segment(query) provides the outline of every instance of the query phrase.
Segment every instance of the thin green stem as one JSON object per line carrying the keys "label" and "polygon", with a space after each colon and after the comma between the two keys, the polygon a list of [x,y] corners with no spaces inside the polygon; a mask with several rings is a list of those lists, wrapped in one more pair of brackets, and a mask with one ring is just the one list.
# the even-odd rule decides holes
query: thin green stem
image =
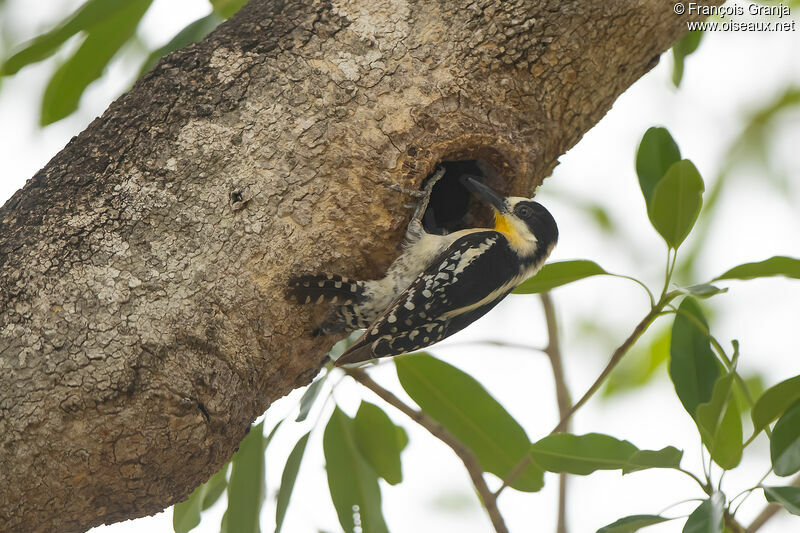
{"label": "thin green stem", "polygon": [[736,507],[732,513],[734,517],[738,510],[747,498],[756,490],[763,487],[761,486],[766,479],[772,472],[772,466],[770,468],[760,479],[756,485],[747,489],[742,491],[733,498],[731,500],[730,505],[732,505],[735,500],[741,496],[747,494]]}
{"label": "thin green stem", "polygon": [[707,464],[705,456],[705,450],[704,446],[702,442],[700,442],[700,448],[701,464],[703,468],[703,472],[706,479],[707,486],[712,486],[711,472],[710,467],[711,469],[710,456]]}
{"label": "thin green stem", "polygon": [[[713,470],[712,472],[713,466],[713,459],[709,449],[709,453],[707,459],[707,466],[709,475],[708,476],[708,480],[709,486],[710,486],[714,485],[712,476]],[[701,438],[701,449],[703,449],[704,445]]]}
{"label": "thin green stem", "polygon": [[651,307],[655,307],[656,303],[655,298],[651,290],[641,281],[631,276],[620,274],[609,273],[611,276],[630,280],[636,283],[643,288],[646,292],[649,298]]}
{"label": "thin green stem", "polygon": [[772,472],[773,471],[773,467],[771,466],[769,470],[761,477],[757,484],[755,488],[757,488],[761,486],[761,485],[765,480]]}
{"label": "thin green stem", "polygon": [[[741,491],[732,498],[731,498],[729,506],[734,504],[737,499],[745,495],[749,496],[753,491],[760,487],[756,486]],[[746,496],[734,509],[731,514],[735,516],[738,510],[741,505],[747,498]]]}
{"label": "thin green stem", "polygon": [[580,408],[594,395],[611,372],[628,352],[631,347],[646,330],[657,317],[660,310],[661,301],[637,325],[631,334],[613,354],[609,362],[590,388],[586,392],[569,410],[552,432],[555,433],[562,431],[570,417]]}
{"label": "thin green stem", "polygon": [[[782,508],[782,506],[774,503],[769,503],[750,524],[746,529],[747,533],[754,533],[760,529],[767,522]],[[791,481],[791,486],[800,487],[800,474]]]}
{"label": "thin green stem", "polygon": [[667,255],[665,269],[665,276],[664,285],[662,289],[662,298],[667,292],[668,288],[670,279],[669,275],[670,265],[670,261],[672,249],[669,246],[667,249]]}
{"label": "thin green stem", "polygon": [[675,266],[677,257],[677,250],[673,250],[672,248],[668,248],[667,253],[667,258],[665,270],[665,280],[661,295],[662,302],[664,298],[667,295],[669,286]]}
{"label": "thin green stem", "polygon": [[708,484],[704,483],[700,478],[693,473],[681,467],[678,467],[677,470],[688,476],[694,480],[700,486],[703,491],[707,493],[710,489]]}
{"label": "thin green stem", "polygon": [[[657,513],[659,516],[671,509],[677,506],[685,503],[697,501],[697,502],[701,502],[705,501],[705,498],[688,498],[683,500],[673,503],[662,509]],[[679,516],[671,519],[676,519],[681,517]],[[681,516],[686,516],[685,514]]]}
{"label": "thin green stem", "polygon": [[[664,296],[637,325],[627,339],[615,350],[606,366],[598,377],[581,398],[572,406],[555,427],[550,434],[558,433],[564,431],[567,423],[578,409],[579,409],[598,391],[602,384],[634,344],[658,316],[663,309],[669,302]],[[504,480],[500,488],[494,493],[496,497],[525,470],[532,460],[529,453],[517,463]]]}
{"label": "thin green stem", "polygon": [[754,432],[743,444],[743,448],[745,448],[750,444],[760,435],[760,431],[756,432]]}

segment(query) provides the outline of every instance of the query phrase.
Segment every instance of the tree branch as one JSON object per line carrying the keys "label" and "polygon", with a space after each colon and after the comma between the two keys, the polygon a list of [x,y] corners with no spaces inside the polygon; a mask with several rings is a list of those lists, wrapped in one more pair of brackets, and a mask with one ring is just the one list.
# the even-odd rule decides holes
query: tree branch
{"label": "tree branch", "polygon": [[0,531],[17,532],[58,530],[65,533],[154,513],[182,499],[228,460],[249,425],[271,402],[312,379],[335,338],[309,338],[318,321],[313,310],[288,304],[283,297],[289,276],[309,272],[331,272],[364,279],[379,276],[396,256],[410,213],[386,182],[414,189],[443,160],[477,159],[485,163],[488,182],[504,193],[528,196],[569,148],[606,113],[619,94],[656,64],[661,53],[686,31],[687,17],[678,17],[664,1],[600,2],[589,0],[406,2],[363,0],[253,0],[201,42],[166,57],[19,190],[0,210],[0,487],[14,487],[0,492]]}
{"label": "tree branch", "polygon": [[[646,329],[659,315],[662,309],[669,302],[662,300],[640,321],[629,336],[614,352],[609,362],[595,381],[577,403],[572,406],[549,434],[559,433],[565,431],[566,426],[573,414],[587,402],[600,387],[604,381]],[[531,461],[530,455],[526,455],[518,463],[504,480],[500,488],[495,493],[496,497],[521,474]]]}
{"label": "tree branch", "polygon": [[[549,292],[540,293],[548,335],[548,344],[544,350],[550,361],[554,378],[559,415],[562,420],[567,418],[571,405],[571,399],[564,372],[560,344],[557,318],[554,305]],[[557,526],[556,533],[567,533],[566,517],[567,513],[567,492],[568,474],[561,472],[559,476],[559,496]],[[564,426],[564,431],[569,431],[569,421]]]}
{"label": "tree branch", "polygon": [[599,389],[605,380],[619,363],[633,345],[659,315],[665,304],[662,303],[653,308],[637,325],[629,336],[615,351],[604,369],[595,381],[581,398],[575,403],[552,431],[550,434],[564,431],[565,425],[575,412],[585,404]]}
{"label": "tree branch", "polygon": [[346,373],[385,401],[399,410],[426,429],[433,435],[451,448],[462,461],[469,474],[485,508],[497,533],[509,533],[497,506],[497,500],[495,496],[489,489],[483,476],[483,471],[477,458],[467,446],[435,420],[424,413],[414,409],[404,403],[392,393],[379,385],[373,380],[364,371],[356,369],[347,369]]}
{"label": "tree branch", "polygon": [[727,510],[724,510],[723,518],[726,529],[730,530],[731,533],[746,533],[745,529]]}

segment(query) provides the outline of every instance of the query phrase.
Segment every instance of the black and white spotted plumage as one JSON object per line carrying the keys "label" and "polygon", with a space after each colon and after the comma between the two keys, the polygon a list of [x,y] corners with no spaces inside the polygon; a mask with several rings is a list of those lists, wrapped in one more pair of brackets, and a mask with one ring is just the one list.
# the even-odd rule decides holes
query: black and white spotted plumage
{"label": "black and white spotted plumage", "polygon": [[466,326],[467,322],[458,318],[466,312],[476,319],[490,309],[514,287],[509,283],[518,273],[507,241],[496,231],[472,231],[459,238],[434,260],[397,298],[375,321],[366,332],[349,350],[348,362],[363,353],[367,359],[400,354],[433,344]]}
{"label": "black and white spotted plumage", "polygon": [[[495,209],[496,224],[494,229],[480,228],[463,230],[447,235],[426,234],[416,216],[409,227],[405,252],[390,266],[385,279],[360,282],[347,281],[353,284],[336,288],[355,295],[333,309],[318,331],[323,333],[340,332],[363,328],[366,332],[336,360],[336,365],[356,363],[377,358],[397,355],[427,347],[459,331],[488,312],[520,283],[538,271],[557,241],[558,229],[550,213],[538,203],[524,198],[503,198],[481,183],[470,177],[463,184]],[[297,300],[313,302],[334,294],[327,288],[334,276],[296,278],[292,285]]]}
{"label": "black and white spotted plumage", "polygon": [[329,317],[313,332],[314,337],[318,335],[351,331],[368,327],[378,313],[371,316],[360,311],[367,297],[365,293],[368,282],[353,280],[337,274],[319,274],[317,275],[302,275],[290,280],[287,298],[291,301],[302,304],[314,303],[319,304],[326,302],[335,305]]}

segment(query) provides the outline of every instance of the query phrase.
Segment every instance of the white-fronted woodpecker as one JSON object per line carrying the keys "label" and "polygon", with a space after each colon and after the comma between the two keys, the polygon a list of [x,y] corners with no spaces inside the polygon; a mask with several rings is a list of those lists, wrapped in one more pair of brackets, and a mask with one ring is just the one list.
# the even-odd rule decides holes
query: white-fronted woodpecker
{"label": "white-fronted woodpecker", "polygon": [[336,305],[314,334],[340,333],[364,328],[366,332],[335,361],[337,366],[406,353],[427,347],[459,331],[488,312],[519,284],[539,270],[557,242],[558,232],[555,220],[546,208],[531,199],[516,197],[502,197],[481,182],[477,176],[462,176],[461,181],[473,194],[493,208],[495,219],[495,228],[472,228],[441,235],[426,232],[421,221],[433,186],[444,172],[440,171],[430,180],[408,228],[403,252],[390,267],[382,280],[356,281],[342,276],[329,274],[300,276],[291,280],[288,296],[299,303],[330,303]]}

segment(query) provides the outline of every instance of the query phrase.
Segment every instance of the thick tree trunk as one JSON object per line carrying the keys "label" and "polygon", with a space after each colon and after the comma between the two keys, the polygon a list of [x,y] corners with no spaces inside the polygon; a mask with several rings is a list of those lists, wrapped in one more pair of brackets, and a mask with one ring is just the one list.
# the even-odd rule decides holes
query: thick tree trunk
{"label": "thick tree trunk", "polygon": [[514,1],[350,0],[297,1],[255,0],[201,43],[169,56],[77,137],[0,210],[0,532],[79,531],[97,524],[148,515],[180,500],[229,458],[251,421],[276,399],[313,378],[332,339],[311,340],[312,315],[282,300],[290,274],[323,270],[361,277],[377,276],[393,257],[409,216],[407,198],[384,187],[388,182],[415,188],[440,160],[482,159],[496,170],[495,182],[507,191],[529,196],[561,155],[601,118],[621,92],[656,64],[659,56],[685,29],[685,20],[672,13],[672,2],[571,0]]}

